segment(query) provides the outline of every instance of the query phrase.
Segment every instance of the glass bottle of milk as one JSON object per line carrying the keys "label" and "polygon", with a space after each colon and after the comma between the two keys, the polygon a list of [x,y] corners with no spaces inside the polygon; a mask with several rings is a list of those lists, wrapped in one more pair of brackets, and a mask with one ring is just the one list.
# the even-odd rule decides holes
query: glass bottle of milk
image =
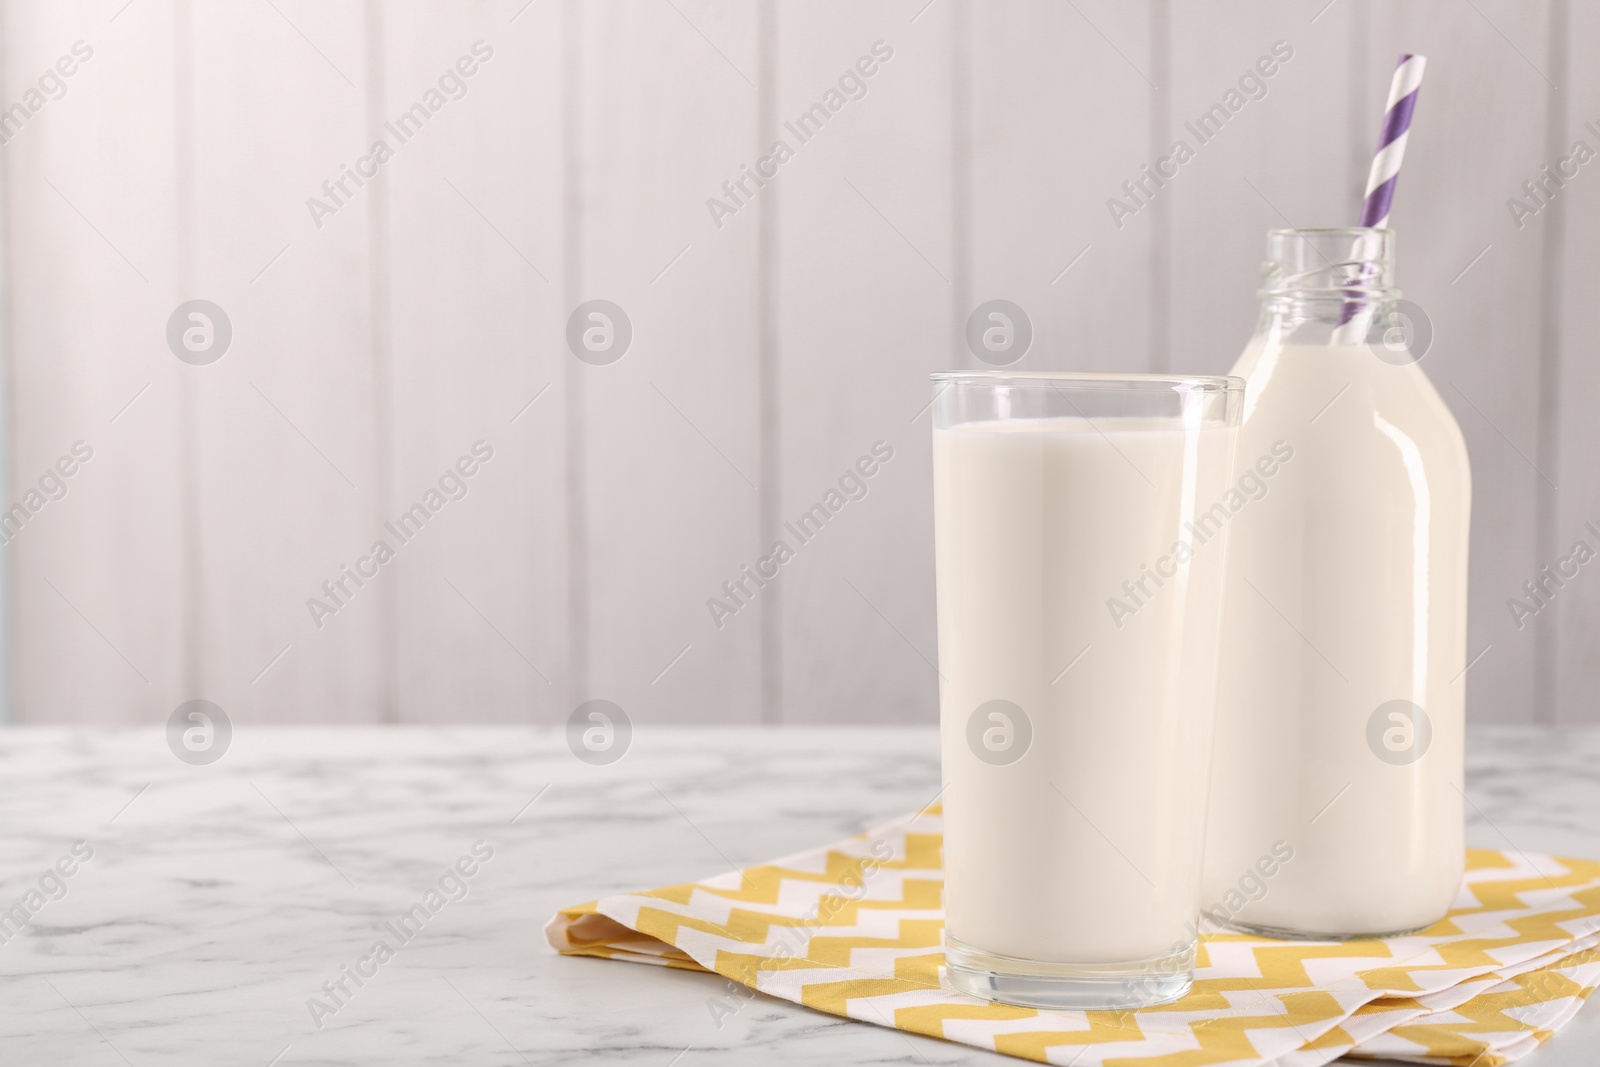
{"label": "glass bottle of milk", "polygon": [[1443,917],[1458,892],[1464,865],[1463,752],[1470,472],[1460,428],[1418,364],[1425,348],[1406,335],[1393,286],[1393,232],[1387,229],[1271,231],[1258,329],[1231,373],[1247,380],[1234,499],[1221,506],[1232,537],[1204,893],[1205,911],[1217,923],[1271,936],[1309,938],[1373,937],[1421,929]]}

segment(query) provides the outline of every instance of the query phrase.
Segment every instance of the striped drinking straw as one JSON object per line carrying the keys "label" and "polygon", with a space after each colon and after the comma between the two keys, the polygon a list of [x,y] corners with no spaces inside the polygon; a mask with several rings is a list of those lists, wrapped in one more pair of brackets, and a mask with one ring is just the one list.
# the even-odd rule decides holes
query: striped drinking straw
{"label": "striped drinking straw", "polygon": [[1418,92],[1425,71],[1426,57],[1402,53],[1393,76],[1377,151],[1370,169],[1359,226],[1381,228],[1388,225],[1395,185],[1400,171]]}
{"label": "striped drinking straw", "polygon": [[[1414,108],[1426,65],[1426,57],[1407,53],[1400,56],[1392,79],[1377,150],[1370,169],[1359,225],[1363,227],[1382,228],[1388,226],[1394,192],[1408,139]],[[1356,300],[1343,304],[1339,326],[1334,332],[1332,344],[1354,344],[1364,339],[1373,309]],[[1364,265],[1361,271],[1361,281],[1367,280],[1374,271]],[[1361,259],[1362,242],[1357,240],[1356,258]]]}

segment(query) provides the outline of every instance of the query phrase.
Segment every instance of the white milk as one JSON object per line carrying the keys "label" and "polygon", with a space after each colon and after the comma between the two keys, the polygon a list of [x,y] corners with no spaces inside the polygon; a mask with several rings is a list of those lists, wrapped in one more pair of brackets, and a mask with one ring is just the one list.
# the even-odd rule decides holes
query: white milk
{"label": "white milk", "polygon": [[[1213,916],[1252,928],[1311,936],[1377,934],[1420,928],[1442,917],[1452,901],[1463,873],[1463,722],[1470,475],[1463,437],[1441,398],[1417,366],[1383,363],[1367,347],[1269,343],[1258,335],[1231,373],[1248,379],[1237,456],[1241,471],[1281,439],[1294,451],[1270,483],[1270,493],[1233,519],[1204,903]],[[1421,758],[1420,733],[1377,709],[1395,699],[1420,704],[1432,729]],[[1265,878],[1250,873],[1280,841],[1294,854]]]}
{"label": "white milk", "polygon": [[[1222,586],[1223,542],[1214,537],[1181,566],[1173,558],[1174,545],[1198,540],[1184,525],[1225,490],[1231,429],[1182,430],[1147,420],[1054,418],[964,424],[934,431],[935,515],[944,808],[946,935],[983,952],[1047,962],[1102,964],[1170,956],[1194,941],[1214,684],[1217,601]],[[1033,733],[1024,755],[1007,765],[985,762],[968,743],[973,710],[996,699],[1021,707]],[[1004,760],[1020,733],[1001,719],[981,721]],[[1107,602],[1142,580],[1141,606],[1116,620]]]}

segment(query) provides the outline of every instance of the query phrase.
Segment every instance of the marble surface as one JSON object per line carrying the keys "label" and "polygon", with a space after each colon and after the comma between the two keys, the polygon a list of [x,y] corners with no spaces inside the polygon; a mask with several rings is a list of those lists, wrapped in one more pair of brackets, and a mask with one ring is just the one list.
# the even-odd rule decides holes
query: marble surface
{"label": "marble surface", "polygon": [[[917,808],[937,793],[937,745],[931,728],[638,729],[626,757],[607,767],[580,763],[557,732],[493,728],[239,728],[222,760],[204,767],[178,761],[159,730],[15,730],[0,733],[0,911],[48,881],[27,929],[0,944],[0,1064],[257,1065],[622,1063],[648,1065],[852,1063],[899,1064],[1016,1063],[1003,1057],[827,1016],[763,997],[718,1024],[707,1003],[724,991],[717,977],[551,954],[539,930],[553,910],[609,892],[681,882],[824,843]],[[1600,733],[1480,727],[1469,742],[1469,840],[1476,845],[1600,857]],[[431,888],[464,856],[473,875],[445,883],[452,899],[372,974],[333,1014],[314,1017],[310,1002]],[[1537,1067],[1592,1065],[1600,1048],[1600,1009],[1590,1006],[1554,1041],[1524,1062]],[[46,874],[82,839],[94,853],[58,883]]]}

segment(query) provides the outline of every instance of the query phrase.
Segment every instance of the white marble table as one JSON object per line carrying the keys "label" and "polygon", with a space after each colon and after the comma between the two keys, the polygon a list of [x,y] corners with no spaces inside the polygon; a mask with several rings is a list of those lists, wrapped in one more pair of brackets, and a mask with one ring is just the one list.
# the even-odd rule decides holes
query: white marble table
{"label": "white marble table", "polygon": [[[717,977],[551,954],[539,929],[554,909],[612,891],[682,882],[829,841],[926,804],[938,789],[933,730],[840,728],[767,730],[642,727],[622,760],[600,768],[577,761],[556,732],[506,729],[239,728],[225,757],[208,767],[180,763],[159,731],[21,730],[0,733],[0,911],[19,901],[80,838],[94,849],[20,933],[0,945],[0,1063],[26,1065],[255,1065],[627,1063],[659,1067],[762,1063],[1017,1063],[1000,1056],[826,1016],[763,997],[718,1026],[707,1004],[723,990]],[[1469,755],[1470,841],[1480,845],[1600,857],[1600,733],[1476,729]],[[367,954],[374,940],[480,840],[494,850],[447,905],[366,980],[318,1027],[307,1001]],[[1535,1067],[1588,1067],[1600,1057],[1600,1008],[1591,1008],[1528,1062]]]}

